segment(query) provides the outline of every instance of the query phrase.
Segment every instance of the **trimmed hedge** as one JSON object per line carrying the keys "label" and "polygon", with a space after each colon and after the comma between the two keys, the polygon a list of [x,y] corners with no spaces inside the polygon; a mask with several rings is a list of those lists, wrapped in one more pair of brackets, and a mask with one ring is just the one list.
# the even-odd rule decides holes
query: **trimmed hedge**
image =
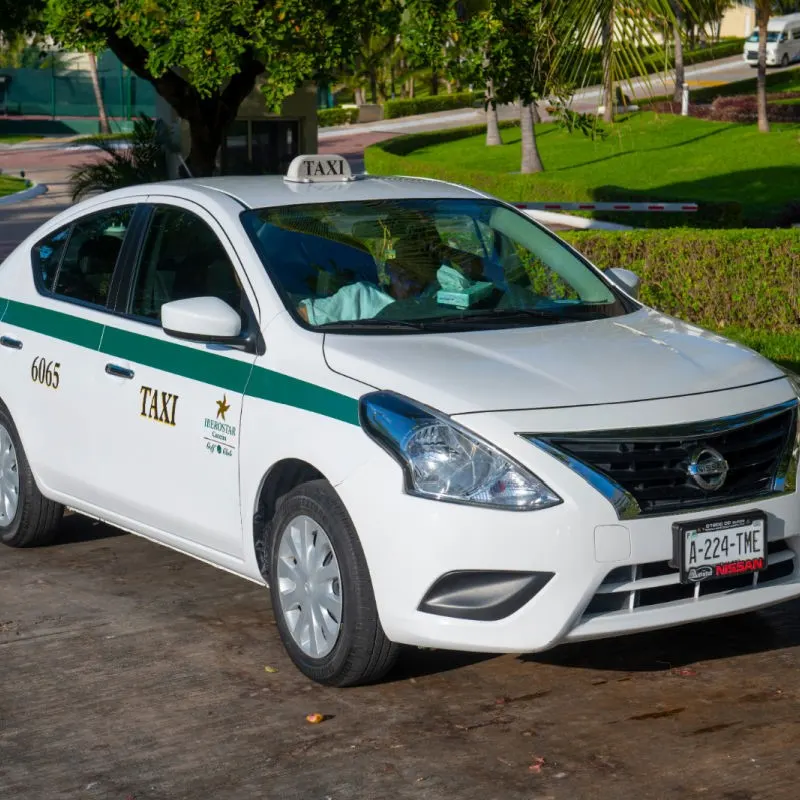
{"label": "trimmed hedge", "polygon": [[484,92],[461,92],[463,93],[444,94],[415,98],[388,100],[384,103],[384,118],[389,119],[448,110],[472,107],[478,102],[483,102]]}
{"label": "trimmed hedge", "polygon": [[[638,194],[626,189],[614,190],[611,186],[600,191],[577,182],[559,178],[557,172],[530,175],[487,172],[454,166],[450,163],[437,163],[415,160],[412,165],[414,175],[459,183],[475,188],[510,202],[526,202],[613,201],[628,202],[653,199],[645,194]],[[449,130],[400,136],[368,147],[365,151],[365,168],[370,174],[403,175],[409,174],[409,164],[405,157],[416,150],[485,133],[485,126],[478,125]],[[702,203],[699,212],[690,215],[689,224],[694,227],[738,227],[742,225],[742,208],[737,202]],[[603,213],[593,214],[595,218],[619,222],[637,227],[664,227],[669,215],[626,213],[621,214]],[[678,225],[687,225],[685,215],[671,215]],[[500,122],[500,128],[512,127],[519,124],[517,120]]]}
{"label": "trimmed hedge", "polygon": [[600,268],[623,267],[635,271],[642,278],[642,299],[649,305],[702,326],[723,331],[728,328],[796,335],[800,332],[800,244],[795,230],[741,230],[707,231],[688,229],[673,229],[666,231],[599,232],[594,231],[570,232],[561,235]]}
{"label": "trimmed hedge", "polygon": [[317,111],[318,127],[325,127],[348,124],[358,122],[359,108],[344,108],[336,107],[327,109],[320,109]]}

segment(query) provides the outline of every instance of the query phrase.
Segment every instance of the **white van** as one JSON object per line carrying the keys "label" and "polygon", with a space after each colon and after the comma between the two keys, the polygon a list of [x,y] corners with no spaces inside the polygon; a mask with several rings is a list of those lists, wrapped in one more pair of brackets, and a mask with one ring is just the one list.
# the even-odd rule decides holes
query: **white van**
{"label": "white van", "polygon": [[[770,19],[768,23],[767,48],[767,66],[786,66],[800,59],[800,13]],[[757,28],[746,41],[744,48],[744,60],[754,67],[758,65],[759,32]]]}

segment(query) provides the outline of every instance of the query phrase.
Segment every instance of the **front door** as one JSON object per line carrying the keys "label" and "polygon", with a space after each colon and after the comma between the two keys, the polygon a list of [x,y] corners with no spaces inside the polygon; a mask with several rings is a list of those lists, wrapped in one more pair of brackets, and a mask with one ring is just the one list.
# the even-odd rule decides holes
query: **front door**
{"label": "front door", "polygon": [[107,374],[102,400],[107,412],[109,445],[103,448],[106,507],[116,515],[136,521],[135,529],[174,544],[194,543],[211,558],[221,554],[240,559],[243,545],[239,493],[239,451],[242,399],[256,356],[233,348],[183,341],[166,335],[160,326],[160,307],[164,302],[198,296],[216,296],[242,312],[248,324],[255,324],[254,304],[244,288],[243,271],[223,231],[207,213],[195,205],[154,204],[124,310],[107,327],[100,348]]}

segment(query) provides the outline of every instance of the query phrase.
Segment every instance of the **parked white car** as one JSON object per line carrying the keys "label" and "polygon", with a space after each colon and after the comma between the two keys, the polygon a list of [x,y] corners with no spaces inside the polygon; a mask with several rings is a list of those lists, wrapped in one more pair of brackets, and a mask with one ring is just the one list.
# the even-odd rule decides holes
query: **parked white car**
{"label": "parked white car", "polygon": [[798,456],[798,385],[779,368],[747,348],[644,306],[636,298],[638,279],[626,270],[601,272],[557,237],[513,207],[467,187],[420,179],[352,176],[342,157],[296,158],[287,176],[199,179],[133,187],[91,198],[57,215],[15,249],[0,269],[0,541],[19,548],[53,541],[64,506],[162,544],[269,587],[279,632],[293,662],[313,680],[341,686],[379,679],[391,666],[399,644],[493,652],[536,652],[564,642],[642,631],[766,607],[799,596],[800,502],[796,488]]}
{"label": "parked white car", "polygon": [[[785,67],[800,59],[800,13],[773,18],[768,21],[767,48],[767,65]],[[744,47],[744,60],[755,67],[758,63],[758,57],[760,36],[757,28],[746,41]]]}

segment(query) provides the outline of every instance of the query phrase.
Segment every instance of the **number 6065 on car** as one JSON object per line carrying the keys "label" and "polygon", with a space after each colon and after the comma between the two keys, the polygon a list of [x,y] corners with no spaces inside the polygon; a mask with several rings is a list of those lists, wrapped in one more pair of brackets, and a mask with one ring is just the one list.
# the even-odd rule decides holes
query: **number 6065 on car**
{"label": "number 6065 on car", "polygon": [[61,364],[52,360],[47,360],[43,357],[35,357],[31,366],[31,377],[33,381],[54,389],[58,388],[60,381],[59,371]]}

